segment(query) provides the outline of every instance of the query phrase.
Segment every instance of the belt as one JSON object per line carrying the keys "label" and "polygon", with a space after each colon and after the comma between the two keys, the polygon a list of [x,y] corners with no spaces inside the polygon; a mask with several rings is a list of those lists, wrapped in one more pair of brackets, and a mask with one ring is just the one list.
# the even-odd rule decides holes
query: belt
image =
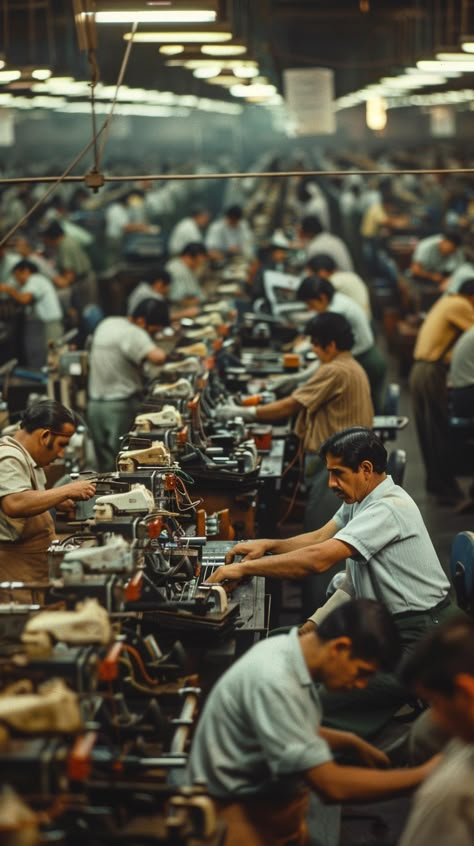
{"label": "belt", "polygon": [[108,398],[104,397],[98,398],[93,397],[89,397],[89,401],[102,403],[115,402],[128,402],[133,399],[142,399],[142,393],[134,393],[134,394],[123,397]]}
{"label": "belt", "polygon": [[422,610],[406,611],[398,613],[393,614],[392,617],[396,620],[410,617],[414,617],[424,615],[431,615],[438,612],[442,610],[450,605],[451,601],[450,597],[448,595],[436,605],[429,609]]}

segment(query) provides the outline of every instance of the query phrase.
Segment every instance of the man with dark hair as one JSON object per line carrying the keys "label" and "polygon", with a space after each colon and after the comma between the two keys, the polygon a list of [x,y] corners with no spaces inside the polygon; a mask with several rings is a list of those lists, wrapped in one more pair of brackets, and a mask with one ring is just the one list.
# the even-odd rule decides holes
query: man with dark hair
{"label": "man with dark hair", "polygon": [[135,309],[142,301],[147,299],[166,300],[168,296],[171,282],[171,276],[169,272],[163,268],[158,267],[148,272],[143,274],[142,279],[129,295],[127,302],[127,315],[131,316]]}
{"label": "man with dark hair", "polygon": [[32,262],[26,259],[22,259],[13,267],[11,272],[17,286],[0,284],[0,293],[5,294],[18,303],[25,307],[25,335],[24,340],[25,362],[28,366],[39,368],[46,364],[48,343],[57,341],[64,333],[63,315],[61,306],[57,292],[51,280],[37,271],[37,266]]}
{"label": "man with dark hair", "polygon": [[203,207],[196,207],[191,209],[189,214],[176,223],[169,236],[167,248],[170,255],[179,255],[187,244],[192,243],[202,243],[204,239],[203,234],[204,230],[209,223],[210,215],[208,210]]}
{"label": "man with dark hair", "polygon": [[298,234],[302,243],[308,259],[319,253],[323,253],[329,255],[333,258],[340,270],[347,271],[353,271],[353,262],[349,252],[344,242],[337,236],[325,231],[319,219],[316,215],[307,215],[301,221]]}
{"label": "man with dark hair", "polygon": [[301,283],[297,292],[297,298],[305,303],[310,310],[320,313],[328,311],[343,314],[350,324],[354,334],[354,345],[352,350],[354,357],[364,369],[367,374],[371,388],[372,400],[376,414],[380,414],[383,409],[384,394],[386,371],[386,364],[384,359],[374,342],[374,336],[368,319],[362,308],[353,300],[341,292],[337,291],[329,279],[313,275],[304,278]]}
{"label": "man with dark hair", "polygon": [[410,390],[418,437],[426,473],[426,490],[439,498],[442,504],[452,504],[461,499],[463,494],[453,473],[448,416],[447,370],[455,343],[464,331],[474,326],[474,277],[463,282],[457,294],[449,294],[438,299],[428,312],[419,331],[414,351],[414,362],[410,374]]}
{"label": "man with dark hair", "polygon": [[426,283],[432,283],[442,288],[444,282],[465,260],[462,248],[463,238],[457,231],[446,231],[442,233],[430,236],[421,240],[415,249],[410,268],[411,274],[416,280]]}
{"label": "man with dark hair", "polygon": [[197,305],[204,300],[204,293],[200,281],[200,276],[207,259],[207,252],[205,247],[202,243],[192,242],[185,246],[180,255],[174,257],[167,262],[165,268],[170,275],[171,281],[169,296],[171,302],[183,306]]}
{"label": "man with dark hair", "polygon": [[414,687],[419,696],[431,703],[430,716],[451,741],[445,748],[441,764],[418,792],[399,846],[471,846],[474,839],[474,621],[467,618],[460,620],[454,620],[430,632],[417,646],[404,668],[404,679],[407,685]]}
{"label": "man with dark hair", "polygon": [[80,315],[86,305],[97,302],[98,295],[96,278],[89,257],[82,246],[70,235],[66,234],[60,224],[56,221],[52,221],[43,233],[43,238],[48,249],[52,252],[56,270],[56,274],[53,278],[53,282],[59,290],[59,295],[64,309],[66,312],[71,305]]}
{"label": "man with dark hair", "polygon": [[[187,774],[188,781],[206,785],[228,827],[226,845],[233,846],[244,844],[302,845],[308,842],[304,818],[311,790],[327,801],[372,800],[381,799],[416,786],[431,770],[431,763],[412,769],[381,771],[374,767],[386,767],[389,763],[386,755],[353,734],[321,728],[322,708],[314,681],[333,691],[363,690],[376,669],[392,669],[399,657],[399,638],[392,619],[383,606],[369,600],[357,600],[333,611],[318,629],[299,637],[296,630],[262,641],[244,654],[219,680],[208,697],[193,740]],[[332,753],[344,749],[362,766],[346,766],[334,762]]]}
{"label": "man with dark hair", "polygon": [[370,321],[371,318],[371,310],[369,292],[367,286],[361,277],[356,273],[352,271],[340,271],[334,259],[330,255],[323,253],[317,253],[308,260],[305,270],[308,274],[319,276],[330,281],[335,290],[347,296],[358,304],[362,309]]}
{"label": "man with dark hair", "polygon": [[[285,539],[247,541],[236,544],[227,558],[244,555],[242,562],[228,564],[215,570],[208,581],[239,580],[245,576],[260,575],[295,579],[329,570],[342,559],[346,559],[346,575],[343,583],[323,606],[317,609],[302,629],[318,626],[332,608],[353,598],[365,597],[382,601],[393,615],[406,651],[428,629],[459,612],[449,599],[449,584],[418,508],[412,498],[386,474],[387,455],[384,445],[371,430],[363,427],[353,427],[331,435],[318,451],[329,471],[329,486],[344,504],[320,530]],[[331,725],[347,725],[347,709],[352,707],[350,719],[359,720],[359,732],[377,730],[406,699],[407,692],[394,677],[377,678],[363,697],[354,695],[352,704],[343,698],[328,700],[325,713],[331,714]]]}
{"label": "man with dark hair", "polygon": [[[0,581],[44,581],[48,578],[47,550],[55,534],[53,521],[49,509],[53,508],[68,509],[73,505],[73,501],[90,499],[95,493],[95,484],[90,481],[79,480],[59,487],[45,490],[46,477],[42,469],[62,455],[76,429],[76,421],[70,410],[54,400],[38,400],[27,408],[23,415],[19,428],[13,435],[0,437]],[[31,592],[23,590],[12,593],[0,591],[3,601],[14,599],[27,602],[31,602]]]}
{"label": "man with dark hair", "polygon": [[[353,424],[369,426],[373,423],[373,408],[370,396],[370,387],[365,373],[350,353],[354,340],[352,329],[346,319],[340,314],[326,312],[315,316],[308,323],[305,330],[321,363],[319,367],[307,381],[286,397],[271,403],[254,407],[241,407],[230,405],[216,409],[216,415],[223,419],[229,419],[237,416],[260,422],[273,422],[297,414],[294,430],[300,439],[305,459],[305,483],[309,490],[306,503],[304,529],[309,531],[326,523],[339,507],[337,498],[328,486],[328,478],[325,462],[319,458],[318,451],[322,443],[331,434]],[[328,580],[319,576],[314,579],[320,590],[324,591]]]}
{"label": "man with dark hair", "polygon": [[233,256],[239,255],[248,260],[253,259],[255,252],[255,240],[252,232],[247,222],[244,218],[242,208],[236,204],[226,209],[222,217],[217,219],[209,226],[206,238],[206,245],[210,258],[214,261],[220,261]]}
{"label": "man with dark hair", "polygon": [[88,418],[94,440],[100,471],[114,470],[120,436],[127,432],[140,407],[143,384],[142,364],[146,361],[159,365],[165,362],[166,353],[155,344],[152,338],[154,334],[169,324],[168,304],[164,301],[150,298],[140,302],[130,318],[115,316],[106,318],[98,326],[93,337],[89,363],[89,387]]}

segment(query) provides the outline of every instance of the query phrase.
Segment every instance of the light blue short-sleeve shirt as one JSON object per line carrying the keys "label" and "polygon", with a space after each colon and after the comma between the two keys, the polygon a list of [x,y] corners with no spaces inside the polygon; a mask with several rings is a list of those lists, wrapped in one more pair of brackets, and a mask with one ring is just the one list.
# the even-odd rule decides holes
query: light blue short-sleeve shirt
{"label": "light blue short-sleeve shirt", "polygon": [[287,797],[301,789],[303,772],[333,760],[328,744],[318,735],[322,714],[319,698],[301,651],[296,627],[289,634],[272,637],[251,648],[223,675],[213,689],[206,703],[193,740],[187,774],[188,783],[206,783],[211,795],[220,798],[241,799],[258,795],[273,796],[280,791]]}
{"label": "light blue short-sleeve shirt", "polygon": [[445,598],[449,589],[449,582],[443,570],[417,505],[407,492],[388,477],[360,502],[349,505],[345,504],[337,511],[333,518],[339,528],[334,537],[354,547],[357,554],[348,560],[348,570],[357,598],[364,597],[384,602],[392,614],[410,611],[423,611],[434,607]]}

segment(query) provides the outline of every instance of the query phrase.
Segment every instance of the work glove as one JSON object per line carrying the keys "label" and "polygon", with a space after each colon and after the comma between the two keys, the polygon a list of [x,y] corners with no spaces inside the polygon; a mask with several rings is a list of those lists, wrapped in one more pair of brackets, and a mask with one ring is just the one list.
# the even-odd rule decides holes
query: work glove
{"label": "work glove", "polygon": [[222,421],[227,421],[232,420],[238,417],[242,419],[246,422],[251,422],[256,420],[256,407],[246,407],[238,405],[234,403],[229,403],[217,407],[215,410],[215,418]]}

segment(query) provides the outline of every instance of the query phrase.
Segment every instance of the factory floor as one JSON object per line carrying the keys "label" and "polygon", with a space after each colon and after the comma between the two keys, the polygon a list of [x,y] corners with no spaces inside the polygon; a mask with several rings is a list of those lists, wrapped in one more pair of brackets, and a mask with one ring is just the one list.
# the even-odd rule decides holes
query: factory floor
{"label": "factory floor", "polygon": [[[396,846],[408,815],[411,800],[408,796],[370,804],[345,805],[339,821],[336,809],[324,809],[313,802],[309,822],[312,846]],[[394,447],[404,449],[407,454],[404,487],[419,506],[441,562],[449,577],[450,549],[455,536],[458,532],[474,530],[474,514],[472,510],[466,513],[459,513],[452,507],[443,507],[424,490],[424,469],[415,431],[407,382],[399,378],[397,361],[388,354],[389,368],[389,380],[400,383],[400,414],[408,417],[410,421],[405,429],[399,432],[396,441],[387,443],[389,451]],[[288,625],[301,622],[301,605],[296,586],[289,582],[284,584],[283,601],[284,613],[282,623]],[[301,531],[299,525],[287,523],[285,527],[285,537]],[[470,478],[458,478],[459,482],[466,494],[472,481]],[[398,725],[393,728],[394,734],[404,731],[403,726]]]}

